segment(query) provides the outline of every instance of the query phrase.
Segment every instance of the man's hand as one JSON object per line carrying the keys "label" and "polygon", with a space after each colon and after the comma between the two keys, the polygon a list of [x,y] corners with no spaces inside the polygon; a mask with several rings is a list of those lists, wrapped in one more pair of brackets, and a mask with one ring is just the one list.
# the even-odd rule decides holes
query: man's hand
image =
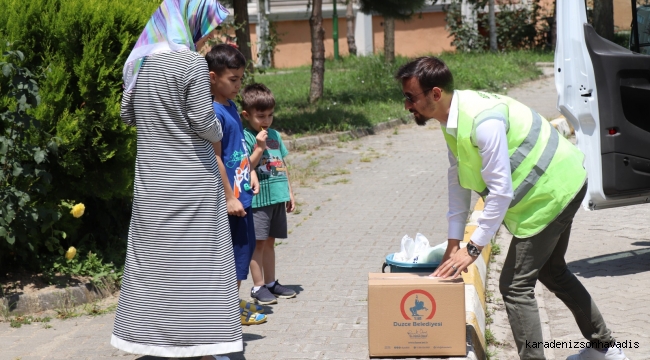
{"label": "man's hand", "polygon": [[261,129],[263,130],[260,130],[256,137],[257,147],[261,149],[262,151],[266,149],[267,147],[266,141],[268,137],[268,132],[269,131]]}
{"label": "man's hand", "polygon": [[448,244],[445,253],[441,262],[441,264],[445,262],[446,261],[460,249],[460,240],[450,239],[448,239]]}
{"label": "man's hand", "polygon": [[[477,258],[470,256],[467,252],[467,248],[463,248],[459,250],[457,249],[452,251],[448,257],[446,252],[442,260],[442,264],[430,275],[435,276],[445,279],[449,277],[453,279],[457,278],[461,271],[467,272],[467,269]],[[449,246],[447,246],[447,251],[449,251]]]}
{"label": "man's hand", "polygon": [[239,200],[235,198],[230,198],[232,199],[226,199],[227,211],[228,215],[242,217],[246,216],[246,213],[244,208],[242,204]]}
{"label": "man's hand", "polygon": [[295,202],[294,197],[292,191],[290,194],[290,201],[287,201],[286,204],[286,209],[287,213],[290,213],[294,211],[295,209]]}

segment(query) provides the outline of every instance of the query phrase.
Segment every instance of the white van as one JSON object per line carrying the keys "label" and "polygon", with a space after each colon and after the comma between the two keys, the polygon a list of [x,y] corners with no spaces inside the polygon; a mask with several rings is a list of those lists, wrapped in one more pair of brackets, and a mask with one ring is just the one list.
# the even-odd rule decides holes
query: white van
{"label": "white van", "polygon": [[645,0],[631,0],[632,22],[630,49],[622,47],[599,36],[588,22],[585,0],[557,0],[557,38],[555,54],[555,81],[558,94],[558,108],[576,130],[577,145],[585,155],[585,164],[588,174],[588,192],[583,204],[587,209],[594,210],[650,202],[650,7]]}

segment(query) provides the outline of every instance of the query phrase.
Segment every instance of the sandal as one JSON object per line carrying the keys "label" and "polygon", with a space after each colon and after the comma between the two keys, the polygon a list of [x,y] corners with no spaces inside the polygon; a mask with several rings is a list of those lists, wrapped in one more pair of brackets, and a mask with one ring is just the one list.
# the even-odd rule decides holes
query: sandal
{"label": "sandal", "polygon": [[263,313],[264,313],[264,308],[251,302],[248,302],[244,300],[240,300],[240,305],[239,303],[240,308],[250,312]]}
{"label": "sandal", "polygon": [[240,313],[241,323],[243,325],[254,325],[261,324],[267,321],[267,317],[265,314],[261,314],[256,312],[251,312],[247,310],[243,309],[240,309]]}

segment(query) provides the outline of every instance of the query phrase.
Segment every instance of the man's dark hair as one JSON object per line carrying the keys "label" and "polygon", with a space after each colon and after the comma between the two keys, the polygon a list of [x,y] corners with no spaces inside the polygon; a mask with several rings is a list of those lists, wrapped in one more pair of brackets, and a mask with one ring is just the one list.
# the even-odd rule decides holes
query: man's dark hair
{"label": "man's dark hair", "polygon": [[238,50],[232,46],[227,44],[219,44],[212,47],[205,57],[208,64],[209,70],[214,72],[218,75],[220,75],[227,69],[238,69],[246,66],[246,60],[243,54]]}
{"label": "man's dark hair", "polygon": [[432,56],[428,57],[420,57],[400,67],[394,79],[402,82],[414,77],[418,80],[419,84],[423,91],[427,91],[435,87],[441,88],[444,92],[451,93],[454,89],[453,77],[449,69],[441,59]]}
{"label": "man's dark hair", "polygon": [[242,109],[248,111],[254,110],[261,111],[266,111],[274,108],[276,103],[272,92],[264,85],[260,83],[246,85],[241,94],[242,98]]}

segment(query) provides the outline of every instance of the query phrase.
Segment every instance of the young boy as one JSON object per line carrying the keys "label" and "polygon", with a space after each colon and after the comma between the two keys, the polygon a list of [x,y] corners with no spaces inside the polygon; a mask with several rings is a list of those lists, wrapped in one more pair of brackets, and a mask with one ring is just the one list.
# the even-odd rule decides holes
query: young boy
{"label": "young boy", "polygon": [[[249,267],[256,243],[251,205],[253,195],[259,191],[259,185],[256,174],[250,171],[250,161],[244,137],[243,127],[235,103],[231,100],[236,97],[240,89],[246,63],[244,56],[234,47],[224,44],[220,44],[213,47],[206,55],[206,59],[210,72],[211,92],[213,96],[213,108],[220,122],[223,134],[222,140],[214,146],[215,153],[222,179],[229,179],[223,181],[236,266],[237,285],[239,289],[242,280],[246,280]],[[260,324],[267,320],[266,315],[262,314],[263,308],[240,299],[241,321],[243,325]]]}
{"label": "young boy", "polygon": [[242,93],[243,103],[242,116],[248,121],[249,125],[244,131],[252,166],[256,169],[260,185],[260,191],[253,199],[252,205],[255,228],[255,235],[257,242],[250,266],[254,284],[250,295],[259,304],[270,304],[277,303],[276,297],[285,298],[291,298],[296,296],[296,292],[281,285],[275,277],[275,254],[274,247],[276,238],[287,238],[287,222],[286,213],[294,211],[295,205],[294,198],[290,184],[288,171],[284,159],[288,153],[278,132],[269,128],[273,121],[273,113],[275,105],[275,100],[270,90],[262,84],[253,84],[245,87]]}

